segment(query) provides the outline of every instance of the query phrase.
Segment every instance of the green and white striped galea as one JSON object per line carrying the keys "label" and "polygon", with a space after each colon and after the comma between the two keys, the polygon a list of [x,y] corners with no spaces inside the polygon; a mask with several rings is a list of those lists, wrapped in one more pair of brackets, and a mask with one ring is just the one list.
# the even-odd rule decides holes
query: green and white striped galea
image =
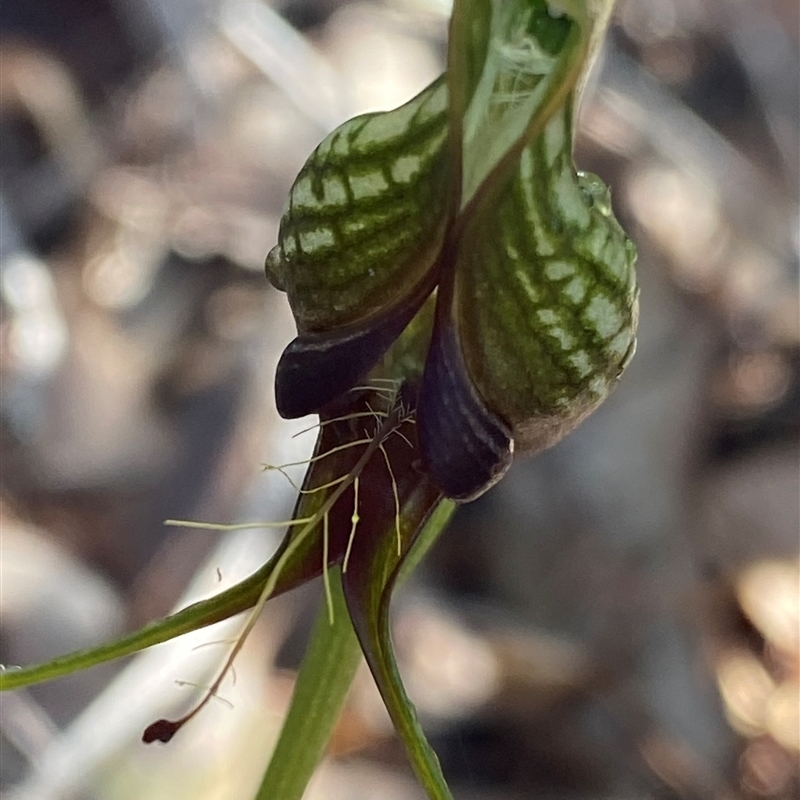
{"label": "green and white striped galea", "polygon": [[364,380],[379,364],[386,375],[386,353],[400,337],[413,337],[413,346],[396,345],[403,354],[400,376],[416,393],[416,426],[422,463],[431,480],[449,497],[466,501],[482,493],[503,475],[515,452],[535,452],[555,444],[605,399],[634,353],[638,302],[634,269],[635,249],[612,214],[608,190],[597,176],[576,172],[571,158],[574,110],[595,39],[605,24],[608,4],[574,0],[478,0],[457,4],[451,21],[448,72],[398,109],[353,118],[328,135],[309,158],[292,187],[279,232],[279,242],[266,259],[268,278],[287,293],[299,332],[279,362],[276,383],[278,409],[285,418],[317,412]]}

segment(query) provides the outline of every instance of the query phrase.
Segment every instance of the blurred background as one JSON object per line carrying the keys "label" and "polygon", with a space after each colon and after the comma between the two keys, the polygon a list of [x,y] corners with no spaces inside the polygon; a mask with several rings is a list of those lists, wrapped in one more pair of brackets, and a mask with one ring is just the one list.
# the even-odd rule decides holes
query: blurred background
{"label": "blurred background", "polygon": [[[641,303],[640,349],[622,384],[601,410],[559,447],[515,467],[503,483],[458,515],[415,579],[396,599],[396,646],[405,680],[459,800],[722,800],[799,797],[798,750],[800,327],[798,308],[799,10],[795,0],[619,0],[603,57],[582,108],[576,162],[612,185],[616,212],[638,244]],[[291,486],[260,464],[296,461],[308,454],[315,434],[276,417],[272,393],[273,366],[294,331],[284,296],[269,287],[262,272],[288,189],[307,155],[326,132],[355,113],[395,107],[443,70],[448,6],[445,0],[30,0],[0,5],[0,378],[2,457],[0,662],[25,665],[109,639],[238,580],[267,559],[281,531],[259,530],[224,534],[163,527],[167,517],[233,522],[287,519],[294,501]],[[248,799],[256,788],[288,702],[319,592],[311,587],[270,603],[220,696],[167,747],[141,745],[144,725],[184,710],[215,672],[237,623],[224,623],[128,660],[0,698],[0,792],[12,800]],[[308,800],[422,800],[369,676],[362,670]]]}

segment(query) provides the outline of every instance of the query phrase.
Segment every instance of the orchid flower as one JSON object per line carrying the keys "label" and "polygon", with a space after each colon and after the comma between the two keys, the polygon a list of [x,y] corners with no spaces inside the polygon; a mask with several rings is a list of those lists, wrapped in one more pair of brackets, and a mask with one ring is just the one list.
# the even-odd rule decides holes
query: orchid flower
{"label": "orchid flower", "polygon": [[267,256],[267,274],[273,285],[287,293],[298,331],[278,363],[275,392],[278,410],[286,418],[320,414],[319,434],[289,530],[273,559],[243,583],[104,648],[65,657],[49,664],[0,674],[0,690],[26,685],[137,650],[250,608],[252,612],[216,683],[194,711],[178,721],[159,720],[146,730],[145,741],[168,741],[213,695],[266,599],[322,575],[327,596],[275,755],[257,797],[298,800],[325,746],[362,651],[422,786],[433,800],[452,796],[405,691],[394,659],[388,617],[391,594],[442,531],[456,504],[476,498],[502,478],[517,453],[533,454],[557,443],[605,399],[634,355],[638,307],[634,248],[613,216],[608,190],[597,176],[576,172],[571,154],[576,105],[612,10],[608,0],[455,0],[451,19],[446,73],[399,109],[352,118],[328,135],[312,153],[290,191],[276,246]]}

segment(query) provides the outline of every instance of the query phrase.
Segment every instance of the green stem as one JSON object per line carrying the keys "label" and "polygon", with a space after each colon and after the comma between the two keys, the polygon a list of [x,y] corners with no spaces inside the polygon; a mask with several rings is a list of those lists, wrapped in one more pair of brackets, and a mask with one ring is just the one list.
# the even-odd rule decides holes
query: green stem
{"label": "green stem", "polygon": [[361,650],[354,632],[343,596],[340,570],[331,568],[330,583],[333,617],[331,624],[326,602],[322,603],[312,633],[311,639],[297,679],[290,707],[277,744],[255,800],[300,800],[311,777],[324,752],[361,659]]}

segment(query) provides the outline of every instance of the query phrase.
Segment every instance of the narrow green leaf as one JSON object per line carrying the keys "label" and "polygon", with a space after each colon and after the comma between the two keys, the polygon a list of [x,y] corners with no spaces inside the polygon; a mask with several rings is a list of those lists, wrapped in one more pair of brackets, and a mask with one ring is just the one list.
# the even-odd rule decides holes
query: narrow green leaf
{"label": "narrow green leaf", "polygon": [[[401,445],[389,439],[386,443],[389,460],[397,477],[400,514],[391,525],[384,514],[382,527],[370,526],[368,535],[360,537],[343,576],[344,590],[353,623],[366,658],[396,729],[404,744],[413,768],[431,800],[453,800],[437,760],[419,723],[413,706],[406,694],[395,662],[389,628],[389,602],[399,571],[410,552],[415,564],[444,528],[455,506],[452,502],[445,500],[429,482],[412,468],[415,447],[407,454]],[[414,429],[408,431],[410,441],[415,444]]]}
{"label": "narrow green leaf", "polygon": [[[410,549],[399,565],[395,579],[395,586],[401,586],[412,574],[444,531],[457,507],[456,503],[444,497],[432,511]],[[387,594],[386,601],[390,600]]]}
{"label": "narrow green leaf", "polygon": [[[442,772],[437,756],[430,745],[418,720],[415,708],[406,694],[394,655],[389,624],[389,608],[391,595],[396,581],[398,567],[403,561],[398,558],[390,536],[383,536],[374,551],[364,573],[355,580],[350,576],[346,577],[345,588],[351,615],[364,652],[396,730],[402,741],[418,779],[431,800],[452,800],[452,796]],[[442,501],[431,511],[420,537],[425,546],[415,554],[420,557],[442,532],[455,507],[450,501]],[[410,505],[416,505],[416,499],[412,499]]]}
{"label": "narrow green leaf", "polygon": [[[64,655],[43,664],[20,668],[6,666],[0,673],[0,692],[48,681],[119,658],[127,656],[236,615],[255,605],[265,585],[272,577],[288,546],[302,531],[292,527],[276,552],[264,566],[236,585],[210,598],[195,603],[163,619],[149,623],[137,631],[100,646]],[[272,595],[281,594],[319,575],[323,570],[322,556],[321,525],[298,545],[280,569]],[[328,483],[341,476],[336,462],[319,459],[309,471],[304,482],[304,490]],[[316,515],[331,492],[303,493],[299,498],[293,515],[293,519],[310,519]],[[332,446],[328,438],[319,437],[314,453],[315,457]]]}
{"label": "narrow green leaf", "polygon": [[6,691],[48,681],[119,658],[130,655],[147,648],[226,619],[250,608],[256,601],[263,585],[271,573],[277,557],[273,557],[268,563],[248,578],[216,596],[193,604],[163,619],[149,623],[137,631],[101,646],[64,655],[43,664],[23,668],[7,667],[0,672],[0,691]]}

